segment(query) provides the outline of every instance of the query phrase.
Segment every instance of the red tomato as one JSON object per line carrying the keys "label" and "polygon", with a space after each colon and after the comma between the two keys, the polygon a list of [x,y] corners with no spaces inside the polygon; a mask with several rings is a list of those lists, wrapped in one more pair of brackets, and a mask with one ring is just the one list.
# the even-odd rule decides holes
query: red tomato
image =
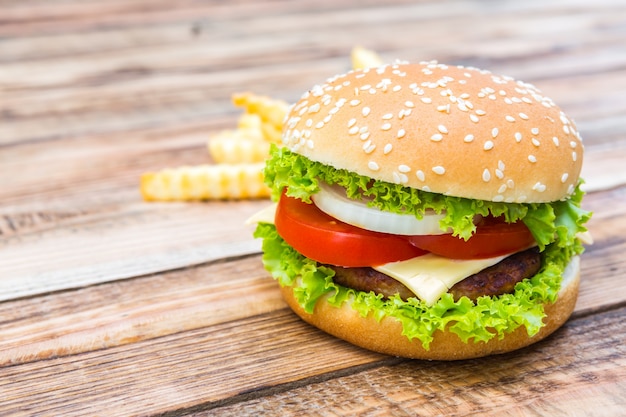
{"label": "red tomato", "polygon": [[467,241],[449,234],[443,235],[432,235],[410,236],[409,241],[418,247],[438,255],[456,259],[478,259],[499,256],[515,252],[532,246],[536,241],[522,220],[515,223],[506,223],[501,219],[486,218],[479,223],[475,232]]}
{"label": "red tomato", "polygon": [[314,204],[307,204],[298,199],[292,198],[283,194],[279,201],[276,212],[275,223],[278,234],[288,243],[301,254],[318,262],[347,267],[374,266],[396,261],[409,259],[427,253],[410,243],[406,238],[396,235],[370,231],[356,227],[340,221],[319,210]]}

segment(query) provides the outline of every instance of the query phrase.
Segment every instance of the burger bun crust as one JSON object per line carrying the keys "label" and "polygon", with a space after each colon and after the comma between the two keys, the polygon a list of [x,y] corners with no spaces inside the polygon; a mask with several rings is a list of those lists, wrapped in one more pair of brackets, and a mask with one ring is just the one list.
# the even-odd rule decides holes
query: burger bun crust
{"label": "burger bun crust", "polygon": [[583,146],[575,124],[553,101],[532,85],[509,77],[474,68],[425,62],[417,64],[397,64],[350,72],[332,78],[306,92],[287,115],[283,131],[283,143],[292,151],[318,162],[375,179],[451,196],[500,202],[531,203],[558,201],[566,198],[575,190],[582,164]]}

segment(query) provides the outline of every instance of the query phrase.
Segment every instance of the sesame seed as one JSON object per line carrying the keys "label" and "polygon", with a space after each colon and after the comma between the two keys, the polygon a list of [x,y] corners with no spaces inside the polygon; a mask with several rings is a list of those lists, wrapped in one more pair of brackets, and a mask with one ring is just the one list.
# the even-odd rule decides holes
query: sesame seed
{"label": "sesame seed", "polygon": [[544,192],[546,189],[546,185],[543,184],[539,182],[538,182],[531,188],[539,192]]}
{"label": "sesame seed", "polygon": [[531,100],[527,97],[522,97],[522,101],[528,104],[532,104],[532,100]]}
{"label": "sesame seed", "polygon": [[426,186],[424,186],[423,185],[422,190],[426,192],[430,192],[431,191],[430,187]]}
{"label": "sesame seed", "polygon": [[496,126],[495,128],[493,128],[491,133],[493,138],[496,138],[499,132],[499,130]]}
{"label": "sesame seed", "polygon": [[397,134],[397,138],[401,138],[405,136],[406,135],[406,131],[403,129],[399,129],[401,130],[398,130]]}
{"label": "sesame seed", "polygon": [[400,91],[402,87],[400,86],[402,85],[398,85],[394,86],[392,90],[395,92]]}
{"label": "sesame seed", "polygon": [[538,135],[539,133],[539,128],[535,127],[531,129],[531,133],[535,135]]}
{"label": "sesame seed", "polygon": [[365,117],[369,115],[371,110],[369,107],[364,107],[362,110],[362,115]]}
{"label": "sesame seed", "polygon": [[411,101],[406,101],[405,104],[405,106],[412,108],[415,106],[413,102]]}
{"label": "sesame seed", "polygon": [[577,160],[577,154],[574,150],[574,152],[572,152],[572,159],[575,163]]}
{"label": "sesame seed", "polygon": [[311,139],[307,140],[306,144],[309,149],[313,149],[314,147],[314,143]]}
{"label": "sesame seed", "polygon": [[320,109],[320,104],[318,103],[316,103],[312,105],[308,108],[308,113],[315,113],[319,111]]}
{"label": "sesame seed", "polygon": [[354,99],[350,101],[350,105],[352,106],[356,106],[360,104],[361,101],[357,99]]}
{"label": "sesame seed", "polygon": [[383,114],[382,119],[387,120],[391,119],[393,118],[393,114],[392,113],[388,113],[384,115]]}
{"label": "sesame seed", "polygon": [[422,96],[421,101],[424,103],[428,104],[432,103],[432,99],[428,97],[423,97]]}
{"label": "sesame seed", "polygon": [[439,175],[441,175],[445,174],[445,168],[442,166],[434,166],[432,169],[433,172]]}
{"label": "sesame seed", "polygon": [[403,164],[398,166],[398,170],[402,173],[407,173],[411,171],[410,167],[406,165]]}
{"label": "sesame seed", "polygon": [[498,163],[498,169],[502,171],[506,170],[505,169],[505,163],[504,165],[503,161],[499,160]]}
{"label": "sesame seed", "polygon": [[310,128],[313,124],[313,120],[312,119],[308,119],[305,123],[305,126]]}
{"label": "sesame seed", "polygon": [[324,122],[322,121],[319,122],[314,126],[318,129],[322,128],[324,126]]}
{"label": "sesame seed", "polygon": [[577,147],[577,143],[574,141],[570,141],[570,146],[573,150],[574,149]]}
{"label": "sesame seed", "polygon": [[359,130],[358,126],[354,126],[352,127],[348,130],[348,133],[351,135],[357,134],[359,131]]}
{"label": "sesame seed", "polygon": [[506,191],[507,187],[507,185],[506,184],[502,184],[498,189],[498,193],[502,194],[503,193]]}
{"label": "sesame seed", "polygon": [[504,175],[503,171],[499,169],[496,169],[495,172],[496,177],[500,179],[503,179]]}
{"label": "sesame seed", "polygon": [[382,130],[386,131],[391,129],[391,124],[389,123],[384,123],[381,127]]}
{"label": "sesame seed", "polygon": [[353,119],[350,119],[347,126],[350,128],[354,126],[356,124],[357,120],[355,118],[351,118]]}
{"label": "sesame seed", "polygon": [[388,143],[389,144],[386,144],[383,150],[383,151],[385,155],[390,153],[392,150],[392,145]]}
{"label": "sesame seed", "polygon": [[535,138],[532,138],[531,141],[534,146],[538,147],[542,144]]}
{"label": "sesame seed", "polygon": [[471,121],[475,123],[478,123],[479,122],[479,118],[474,114],[470,114],[470,116],[469,116]]}
{"label": "sesame seed", "polygon": [[483,109],[479,109],[475,111],[476,114],[480,116],[482,116],[486,114],[486,111],[482,110]]}
{"label": "sesame seed", "polygon": [[377,163],[373,161],[369,161],[368,164],[368,168],[372,170],[373,171],[378,171],[380,168],[378,164]]}
{"label": "sesame seed", "polygon": [[493,149],[494,145],[495,144],[491,141],[486,141],[484,144],[483,148],[487,151]]}
{"label": "sesame seed", "polygon": [[482,178],[484,182],[489,182],[491,178],[490,170],[486,169],[483,171]]}
{"label": "sesame seed", "polygon": [[570,195],[573,193],[574,189],[574,185],[572,184],[571,183],[568,187],[567,194]]}
{"label": "sesame seed", "polygon": [[559,144],[559,141],[558,136],[557,138],[556,136],[552,138],[553,141],[556,147],[557,146],[558,148]]}
{"label": "sesame seed", "polygon": [[474,139],[474,135],[470,134],[469,134],[465,136],[464,141],[464,142],[469,143],[473,141]]}
{"label": "sesame seed", "polygon": [[330,121],[332,117],[332,115],[328,114],[330,115],[328,115],[323,118],[323,122],[326,123],[330,122]]}
{"label": "sesame seed", "polygon": [[436,134],[434,134],[429,138],[433,141],[438,142],[442,140],[443,139],[443,135],[438,133]]}
{"label": "sesame seed", "polygon": [[421,181],[425,181],[425,175],[423,171],[419,170],[417,170],[416,173],[417,178]]}
{"label": "sesame seed", "polygon": [[441,105],[437,106],[437,110],[441,112],[444,112],[449,113],[450,108],[450,104],[445,104],[447,105]]}
{"label": "sesame seed", "polygon": [[566,125],[563,126],[563,131],[567,134],[571,133],[570,132],[570,130],[568,126]]}
{"label": "sesame seed", "polygon": [[515,122],[515,118],[509,115],[507,115],[506,117],[505,115],[505,119],[510,122]]}
{"label": "sesame seed", "polygon": [[528,120],[529,118],[525,113],[521,113],[520,111],[519,116],[519,117],[523,119],[524,120]]}
{"label": "sesame seed", "polygon": [[360,137],[361,140],[365,140],[369,138],[370,134],[369,132],[365,132],[361,134]]}
{"label": "sesame seed", "polygon": [[448,129],[443,125],[438,125],[438,128],[439,132],[446,134],[448,133]]}
{"label": "sesame seed", "polygon": [[531,163],[536,163],[537,161],[536,157],[534,155],[530,155],[529,154],[528,159]]}
{"label": "sesame seed", "polygon": [[368,154],[372,153],[375,149],[376,147],[377,146],[372,144],[368,147],[364,149],[365,153]]}
{"label": "sesame seed", "polygon": [[568,173],[564,173],[561,177],[561,182],[564,183],[567,181],[569,175]]}

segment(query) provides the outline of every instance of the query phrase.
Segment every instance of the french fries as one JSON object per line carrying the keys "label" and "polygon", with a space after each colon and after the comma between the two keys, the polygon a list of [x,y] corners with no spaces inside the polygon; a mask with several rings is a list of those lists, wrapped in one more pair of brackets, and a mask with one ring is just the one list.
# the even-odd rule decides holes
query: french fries
{"label": "french fries", "polygon": [[362,69],[372,67],[380,66],[383,62],[377,53],[371,50],[364,48],[360,46],[357,46],[352,49],[351,53],[351,57],[352,65],[353,69]]}
{"label": "french fries", "polygon": [[233,94],[233,102],[236,106],[245,108],[245,112],[240,116],[235,130],[224,130],[209,139],[207,146],[210,155],[216,163],[252,163],[264,161],[269,156],[269,147],[271,143],[281,143],[282,122],[288,110],[287,102],[249,93]]}
{"label": "french fries", "polygon": [[141,177],[141,193],[145,201],[195,201],[210,200],[264,198],[270,196],[270,189],[264,184],[262,171],[264,162],[253,164],[225,164],[190,166],[185,166],[173,169],[166,169],[156,172],[146,172]]}
{"label": "french fries", "polygon": [[259,115],[261,122],[261,130],[265,139],[270,142],[278,144],[281,143],[282,129],[282,125],[287,112],[290,106],[284,101],[256,95],[249,93],[233,95],[233,102],[237,107],[245,107],[247,114]]}
{"label": "french fries", "polygon": [[[147,201],[188,201],[256,198],[265,198],[270,196],[270,191],[263,181],[263,172],[264,162],[269,155],[270,144],[282,145],[282,125],[289,108],[288,104],[284,101],[250,93],[240,93],[232,95],[232,101],[235,106],[245,109],[238,119],[236,129],[220,131],[207,140],[207,150],[215,164],[162,169],[156,172],[147,172],[142,175],[140,181],[140,189],[143,199]],[[352,67],[356,69],[377,66],[383,63],[374,51],[357,46],[351,52]]]}
{"label": "french fries", "polygon": [[269,154],[270,143],[254,136],[259,133],[255,131],[247,132],[245,131],[235,130],[233,131],[226,131],[219,134],[209,140],[208,145],[209,152],[215,162],[221,164],[255,163],[264,161]]}

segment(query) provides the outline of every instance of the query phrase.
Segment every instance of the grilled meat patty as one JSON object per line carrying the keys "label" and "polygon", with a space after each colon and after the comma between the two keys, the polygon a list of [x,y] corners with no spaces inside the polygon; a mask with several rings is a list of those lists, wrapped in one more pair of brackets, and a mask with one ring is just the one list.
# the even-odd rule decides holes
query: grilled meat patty
{"label": "grilled meat patty", "polygon": [[[517,283],[536,274],[539,270],[541,265],[541,254],[534,248],[511,255],[500,262],[466,278],[452,287],[449,291],[456,301],[464,295],[475,301],[479,296],[486,295],[490,296],[511,293]],[[416,296],[403,284],[387,275],[368,267],[345,268],[331,265],[326,265],[336,271],[333,279],[337,284],[357,290],[367,292],[373,291],[388,297],[398,293],[403,300]]]}

